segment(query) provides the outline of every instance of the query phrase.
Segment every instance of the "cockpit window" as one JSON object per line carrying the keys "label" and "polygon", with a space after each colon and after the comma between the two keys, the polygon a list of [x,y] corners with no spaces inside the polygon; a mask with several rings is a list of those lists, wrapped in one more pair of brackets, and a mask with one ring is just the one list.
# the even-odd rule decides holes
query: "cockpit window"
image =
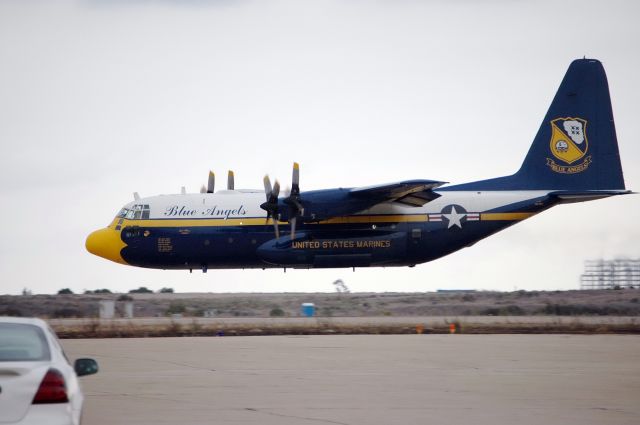
{"label": "cockpit window", "polygon": [[149,205],[145,204],[136,204],[129,213],[127,217],[129,219],[129,215],[133,215],[132,219],[149,219],[150,214],[150,210]]}
{"label": "cockpit window", "polygon": [[117,218],[125,218],[131,220],[146,219],[150,219],[150,208],[148,204],[136,204],[131,207],[131,209],[127,208],[123,208],[117,215]]}

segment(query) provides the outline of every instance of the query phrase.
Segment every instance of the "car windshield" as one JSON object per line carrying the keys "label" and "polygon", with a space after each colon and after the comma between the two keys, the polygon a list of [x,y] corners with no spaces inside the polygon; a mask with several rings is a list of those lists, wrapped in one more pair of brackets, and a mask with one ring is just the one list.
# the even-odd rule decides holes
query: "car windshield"
{"label": "car windshield", "polygon": [[38,327],[33,325],[16,323],[0,323],[0,362],[5,361],[41,361],[50,359],[50,352],[44,332]]}

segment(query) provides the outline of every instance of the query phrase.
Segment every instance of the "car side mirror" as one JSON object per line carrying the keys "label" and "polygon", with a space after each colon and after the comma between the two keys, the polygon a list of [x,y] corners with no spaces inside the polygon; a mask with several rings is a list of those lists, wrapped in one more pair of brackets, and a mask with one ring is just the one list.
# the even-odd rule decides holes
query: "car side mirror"
{"label": "car side mirror", "polygon": [[98,372],[99,368],[97,363],[94,359],[88,358],[79,358],[74,363],[74,369],[77,376],[84,376],[94,374]]}

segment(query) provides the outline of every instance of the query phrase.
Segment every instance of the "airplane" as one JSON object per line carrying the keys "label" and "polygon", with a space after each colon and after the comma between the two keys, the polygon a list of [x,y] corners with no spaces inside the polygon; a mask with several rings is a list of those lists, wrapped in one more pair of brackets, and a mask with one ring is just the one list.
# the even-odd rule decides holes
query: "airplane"
{"label": "airplane", "polygon": [[233,172],[229,173],[226,190],[215,191],[215,175],[210,172],[208,184],[201,193],[164,195],[142,198],[135,192],[133,201],[125,205],[107,227],[91,233],[86,239],[86,249],[91,253],[117,263],[147,268],[192,270],[262,268],[337,268],[413,266],[450,254],[557,205],[591,200],[632,193],[625,188],[606,74],[600,61],[584,58],[571,63],[520,169],[513,175],[447,186],[445,181],[419,179],[363,187],[300,191],[300,166],[294,162],[290,193],[281,195],[279,181],[272,185],[268,175],[264,179],[264,190],[235,190]]}

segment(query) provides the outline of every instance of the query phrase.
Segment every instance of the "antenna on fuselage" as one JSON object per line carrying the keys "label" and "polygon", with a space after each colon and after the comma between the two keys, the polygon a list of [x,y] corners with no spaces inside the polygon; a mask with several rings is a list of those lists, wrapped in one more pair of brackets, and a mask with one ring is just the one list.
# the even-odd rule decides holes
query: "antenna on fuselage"
{"label": "antenna on fuselage", "polygon": [[139,196],[138,192],[134,192],[133,194],[134,198],[135,201],[139,201],[140,200],[140,196]]}
{"label": "antenna on fuselage", "polygon": [[183,185],[181,188],[181,193],[182,195],[186,195],[186,189]]}

